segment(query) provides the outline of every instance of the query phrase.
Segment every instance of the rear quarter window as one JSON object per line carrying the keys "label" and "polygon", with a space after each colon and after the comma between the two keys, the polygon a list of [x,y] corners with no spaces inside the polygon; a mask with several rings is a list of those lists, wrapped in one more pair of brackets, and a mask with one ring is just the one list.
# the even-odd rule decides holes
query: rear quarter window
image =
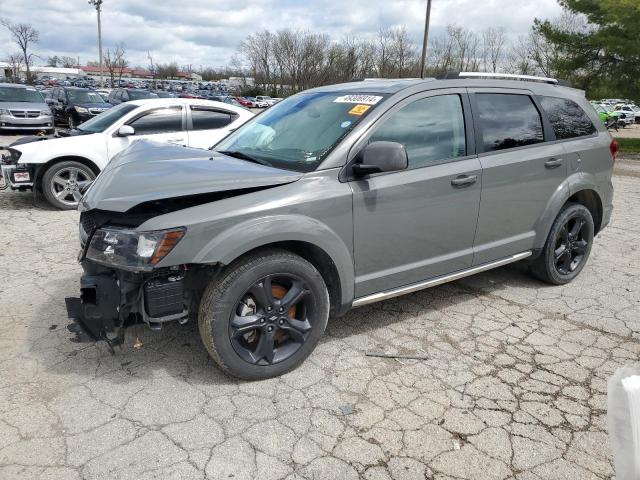
{"label": "rear quarter window", "polygon": [[585,111],[576,103],[571,100],[555,97],[542,96],[538,98],[542,107],[546,113],[552,126],[558,140],[576,138],[593,135],[597,131],[591,120]]}

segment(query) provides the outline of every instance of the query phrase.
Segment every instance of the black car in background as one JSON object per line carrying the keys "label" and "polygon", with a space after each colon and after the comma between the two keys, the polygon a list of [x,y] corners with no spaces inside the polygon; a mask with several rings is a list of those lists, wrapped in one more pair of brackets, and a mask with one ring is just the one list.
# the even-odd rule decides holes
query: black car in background
{"label": "black car in background", "polygon": [[90,89],[75,87],[54,87],[47,96],[46,100],[52,111],[55,122],[67,124],[70,130],[112,107],[110,103],[105,102],[103,98],[96,92]]}
{"label": "black car in background", "polygon": [[122,88],[117,88],[112,90],[108,97],[109,102],[113,105],[118,105],[118,104],[134,100],[151,99],[155,98],[159,98],[158,95],[147,90],[142,89]]}

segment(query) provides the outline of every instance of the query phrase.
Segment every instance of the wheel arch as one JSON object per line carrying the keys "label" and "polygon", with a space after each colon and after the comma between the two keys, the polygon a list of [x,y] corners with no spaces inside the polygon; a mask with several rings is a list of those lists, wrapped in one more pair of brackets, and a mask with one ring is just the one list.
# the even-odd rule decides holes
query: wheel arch
{"label": "wheel arch", "polygon": [[85,157],[72,155],[62,155],[49,160],[45,163],[41,164],[37,171],[36,176],[36,185],[41,186],[42,177],[47,170],[52,166],[58,163],[66,161],[75,161],[84,165],[91,169],[97,176],[100,172],[100,169],[95,162]]}
{"label": "wheel arch", "polygon": [[342,283],[338,269],[330,255],[321,248],[307,241],[291,240],[285,240],[266,244],[247,251],[234,260],[235,261],[247,256],[252,255],[262,250],[275,249],[285,250],[301,257],[309,262],[319,271],[325,282],[329,294],[330,302],[330,312],[331,316],[338,316],[344,313],[343,304]]}
{"label": "wheel arch", "polygon": [[349,308],[353,299],[355,278],[354,265],[351,250],[348,245],[352,238],[344,239],[325,223],[304,215],[294,214],[251,219],[220,232],[212,238],[206,228],[200,230],[201,225],[192,227],[194,239],[205,237],[210,237],[209,241],[203,244],[196,240],[196,244],[189,242],[189,235],[184,239],[188,241],[178,245],[175,257],[167,258],[168,262],[174,263],[183,259],[188,263],[228,265],[247,254],[260,249],[272,247],[282,248],[303,257],[315,266],[323,276],[332,296],[332,312],[339,315],[345,313]]}
{"label": "wheel arch", "polygon": [[572,202],[584,205],[590,212],[593,218],[594,224],[594,235],[597,235],[601,227],[603,216],[603,205],[602,200],[597,192],[592,189],[585,188],[573,194],[565,203]]}
{"label": "wheel arch", "polygon": [[603,202],[596,183],[590,176],[581,174],[569,178],[556,190],[549,200],[543,214],[539,219],[535,227],[536,237],[534,244],[534,251],[541,250],[545,243],[553,223],[564,206],[569,202],[574,202],[584,205],[590,212],[594,220],[594,233],[597,234],[601,228],[603,219]]}

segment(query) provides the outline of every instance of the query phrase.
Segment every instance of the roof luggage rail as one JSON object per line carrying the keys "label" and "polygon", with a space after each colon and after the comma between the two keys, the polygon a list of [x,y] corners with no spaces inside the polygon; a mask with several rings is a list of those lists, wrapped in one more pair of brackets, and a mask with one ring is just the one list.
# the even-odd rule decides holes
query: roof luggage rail
{"label": "roof luggage rail", "polygon": [[510,80],[531,81],[563,86],[569,86],[569,83],[564,80],[561,80],[553,78],[528,75],[509,74],[486,72],[447,72],[435,78],[440,79],[448,79],[471,78],[500,79]]}

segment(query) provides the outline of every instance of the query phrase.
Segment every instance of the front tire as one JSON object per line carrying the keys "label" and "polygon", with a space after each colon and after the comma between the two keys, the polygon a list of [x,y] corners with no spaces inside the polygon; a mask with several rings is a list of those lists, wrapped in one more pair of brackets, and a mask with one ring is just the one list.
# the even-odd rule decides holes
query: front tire
{"label": "front tire", "polygon": [[329,315],[329,297],[326,285],[321,275],[311,263],[287,251],[274,249],[261,251],[243,258],[229,266],[220,278],[212,280],[205,291],[200,305],[198,323],[201,338],[208,352],[225,373],[247,380],[265,379],[281,375],[298,367],[313,351],[326,327]]}
{"label": "front tire", "polygon": [[76,209],[81,196],[80,191],[84,183],[95,180],[96,176],[92,169],[81,163],[74,161],[62,161],[51,166],[45,171],[42,177],[42,190],[48,202],[55,207],[62,210],[69,210]]}
{"label": "front tire", "polygon": [[532,262],[531,271],[534,276],[543,281],[555,285],[562,285],[570,282],[579,275],[586,263],[592,247],[594,235],[594,222],[590,212],[583,204],[568,203],[562,209],[553,224],[541,255]]}

